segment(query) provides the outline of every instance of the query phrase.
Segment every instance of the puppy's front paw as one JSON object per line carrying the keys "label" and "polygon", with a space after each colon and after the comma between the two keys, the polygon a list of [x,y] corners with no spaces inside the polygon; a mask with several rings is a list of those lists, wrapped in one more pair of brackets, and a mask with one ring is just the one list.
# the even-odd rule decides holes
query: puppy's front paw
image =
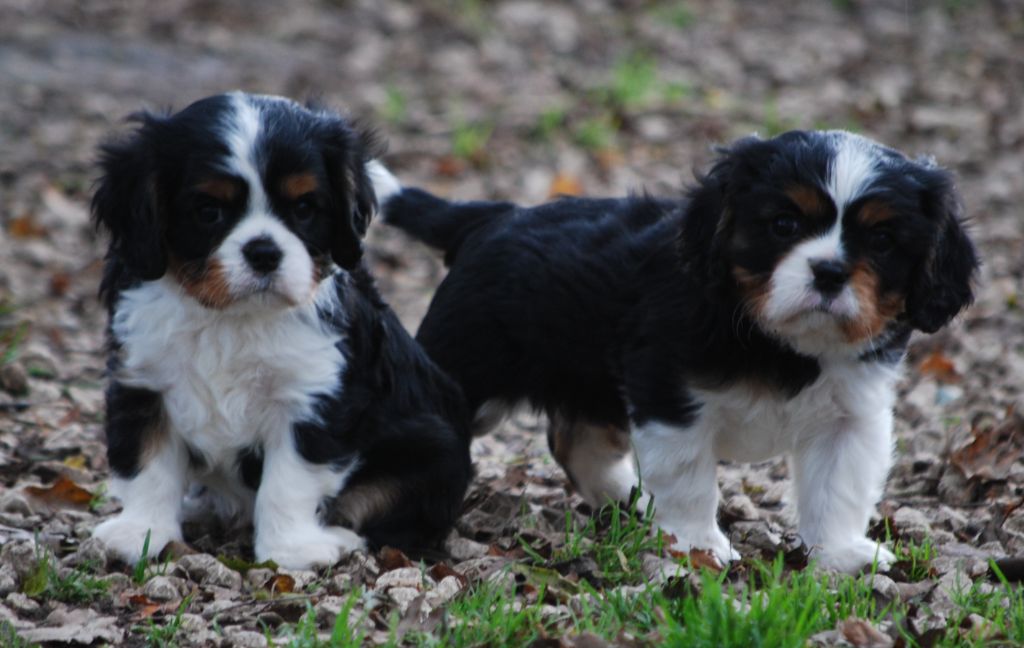
{"label": "puppy's front paw", "polygon": [[118,515],[103,522],[94,529],[93,536],[103,541],[109,552],[128,563],[133,564],[141,558],[147,535],[149,532],[149,542],[146,555],[152,557],[157,556],[168,542],[183,540],[178,523],[149,520],[123,512]]}
{"label": "puppy's front paw", "polygon": [[325,566],[334,564],[346,554],[366,548],[365,540],[353,531],[340,527],[329,527],[311,526],[302,528],[289,530],[271,538],[268,533],[258,533],[255,543],[255,552],[257,561],[273,560],[279,566],[290,569],[308,569],[316,565]]}
{"label": "puppy's front paw", "polygon": [[857,538],[851,542],[838,545],[827,545],[813,551],[819,567],[840,572],[853,573],[866,567],[870,567],[877,558],[878,571],[888,571],[890,567],[896,560],[895,555],[882,544],[866,538]]}
{"label": "puppy's front paw", "polygon": [[740,560],[740,554],[732,548],[731,543],[722,531],[716,526],[701,528],[683,525],[660,524],[663,531],[674,536],[676,540],[673,546],[675,550],[688,552],[694,549],[709,551],[715,558],[721,566],[726,567],[730,562]]}

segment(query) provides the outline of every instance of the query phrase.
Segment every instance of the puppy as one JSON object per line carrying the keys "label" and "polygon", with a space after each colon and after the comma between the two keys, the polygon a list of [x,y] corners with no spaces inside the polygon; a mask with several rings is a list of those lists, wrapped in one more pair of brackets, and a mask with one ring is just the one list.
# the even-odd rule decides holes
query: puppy
{"label": "puppy", "polygon": [[444,252],[450,271],[440,286],[417,335],[427,352],[462,385],[480,429],[521,401],[549,414],[549,448],[583,496],[592,503],[625,499],[636,482],[629,432],[646,492],[654,497],[657,521],[682,549],[707,548],[723,563],[738,557],[717,523],[717,460],[760,461],[784,453],[790,456],[799,512],[799,533],[824,567],[848,571],[878,558],[884,567],[894,556],[864,535],[891,463],[894,388],[911,331],[935,332],[972,301],[971,280],[979,261],[963,227],[952,177],[928,159],[914,160],[855,134],[834,132],[790,132],[768,140],[745,138],[728,147],[685,200],[566,198],[531,209],[495,202],[451,203],[382,177],[385,220]]}
{"label": "puppy", "polygon": [[284,99],[235,93],[204,98],[174,115],[137,114],[140,125],[128,139],[102,147],[102,176],[93,200],[94,220],[111,234],[101,291],[110,315],[106,433],[112,492],[122,500],[123,512],[98,526],[94,533],[125,561],[138,560],[147,534],[153,554],[171,541],[180,540],[183,499],[190,484],[216,496],[222,513],[253,524],[255,557],[295,569],[336,562],[347,551],[386,544],[407,549],[431,547],[445,536],[459,510],[471,475],[468,413],[459,388],[427,358],[379,296],[361,258],[361,242],[377,202],[365,167],[381,146],[338,115]]}

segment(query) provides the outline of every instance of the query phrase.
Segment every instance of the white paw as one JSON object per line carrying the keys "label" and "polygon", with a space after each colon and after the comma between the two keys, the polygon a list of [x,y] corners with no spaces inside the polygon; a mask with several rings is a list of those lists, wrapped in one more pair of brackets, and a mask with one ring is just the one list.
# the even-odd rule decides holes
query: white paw
{"label": "white paw", "polygon": [[103,541],[109,552],[128,563],[133,564],[141,558],[146,541],[147,531],[149,534],[149,542],[147,550],[147,557],[156,557],[170,541],[183,541],[180,526],[176,523],[161,522],[140,518],[123,512],[103,522],[94,529],[93,536]]}
{"label": "white paw", "polygon": [[708,527],[699,527],[684,525],[674,525],[670,523],[661,523],[660,526],[665,533],[673,535],[676,540],[673,546],[675,550],[688,552],[694,549],[709,551],[722,567],[727,566],[730,562],[740,560],[740,554],[734,550],[727,536],[715,525]]}
{"label": "white paw", "polygon": [[864,537],[839,545],[827,545],[813,550],[812,556],[816,558],[819,567],[840,572],[853,573],[865,568],[870,568],[877,557],[878,571],[887,571],[896,560],[896,556],[882,544]]}
{"label": "white paw", "polygon": [[341,557],[356,550],[364,550],[366,546],[365,540],[353,531],[340,527],[329,527],[312,526],[291,530],[270,538],[267,533],[257,533],[255,544],[255,552],[257,561],[273,560],[278,566],[290,569],[308,569],[316,565],[325,566],[332,565],[339,561]]}

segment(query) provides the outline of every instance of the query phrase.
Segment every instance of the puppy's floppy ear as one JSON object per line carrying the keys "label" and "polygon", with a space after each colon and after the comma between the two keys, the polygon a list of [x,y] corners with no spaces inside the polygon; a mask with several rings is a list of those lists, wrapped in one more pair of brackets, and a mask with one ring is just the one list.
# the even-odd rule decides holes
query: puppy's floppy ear
{"label": "puppy's floppy ear", "polygon": [[366,170],[366,163],[383,154],[386,146],[372,129],[363,129],[351,125],[339,117],[324,117],[329,120],[325,159],[335,197],[335,209],[330,246],[331,255],[336,264],[347,270],[355,268],[363,257],[361,240],[368,228],[372,217],[377,208],[377,202],[372,183]]}
{"label": "puppy's floppy ear", "polygon": [[973,301],[972,279],[979,265],[978,257],[974,246],[968,237],[961,214],[960,203],[951,174],[935,166],[934,162],[923,158],[917,162],[917,178],[922,184],[920,200],[923,214],[933,223],[935,234],[928,256],[916,271],[906,298],[906,311],[908,319],[915,328],[928,333],[934,332],[946,324]]}
{"label": "puppy's floppy ear", "polygon": [[719,156],[711,168],[705,175],[696,177],[698,184],[689,192],[679,245],[685,270],[702,279],[710,294],[716,292],[729,277],[727,246],[731,235],[733,218],[728,209],[728,196],[735,182],[734,177],[743,165],[743,159],[749,148],[763,142],[759,138],[752,136],[736,141],[731,146],[716,147]]}
{"label": "puppy's floppy ear", "polygon": [[121,261],[129,272],[144,280],[153,280],[162,276],[166,269],[167,261],[157,193],[157,171],[153,153],[148,141],[148,133],[160,118],[147,113],[139,113],[129,119],[143,123],[129,139],[107,143],[101,147],[99,163],[103,173],[98,182],[91,205],[95,224],[108,230],[111,236],[109,255]]}

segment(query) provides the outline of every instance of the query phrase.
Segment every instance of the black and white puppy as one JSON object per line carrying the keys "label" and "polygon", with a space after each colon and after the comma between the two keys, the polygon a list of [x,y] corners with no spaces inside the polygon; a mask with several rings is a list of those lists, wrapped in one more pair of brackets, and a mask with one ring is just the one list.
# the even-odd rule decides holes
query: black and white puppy
{"label": "black and white puppy", "polygon": [[438,290],[417,336],[429,354],[461,384],[480,425],[524,400],[550,416],[549,443],[554,455],[587,501],[624,500],[636,482],[629,432],[646,492],[654,496],[657,522],[684,548],[710,549],[723,563],[738,556],[717,524],[717,460],[760,461],[786,452],[791,457],[801,536],[828,568],[853,571],[877,556],[884,565],[894,557],[864,535],[891,463],[894,388],[911,331],[935,332],[971,302],[977,255],[964,230],[952,177],[928,159],[915,160],[855,134],[832,132],[790,132],[765,141],[752,136],[730,145],[685,200],[567,198],[533,208],[490,202],[451,203],[388,179],[379,183],[385,219],[445,253],[451,269]]}
{"label": "black and white puppy", "polygon": [[123,512],[98,526],[94,533],[126,561],[138,560],[148,532],[151,553],[182,537],[180,521],[187,489],[198,486],[215,495],[223,513],[254,524],[256,558],[295,568],[334,563],[342,554],[368,545],[426,549],[443,539],[459,511],[472,472],[468,448],[470,418],[458,386],[430,361],[381,299],[361,259],[361,241],[377,203],[367,172],[380,148],[373,137],[332,112],[302,106],[283,98],[234,93],[205,98],[172,115],[141,114],[131,137],[102,147],[103,174],[92,204],[96,222],[112,234],[101,290],[110,314],[106,434],[113,492],[123,503]]}

